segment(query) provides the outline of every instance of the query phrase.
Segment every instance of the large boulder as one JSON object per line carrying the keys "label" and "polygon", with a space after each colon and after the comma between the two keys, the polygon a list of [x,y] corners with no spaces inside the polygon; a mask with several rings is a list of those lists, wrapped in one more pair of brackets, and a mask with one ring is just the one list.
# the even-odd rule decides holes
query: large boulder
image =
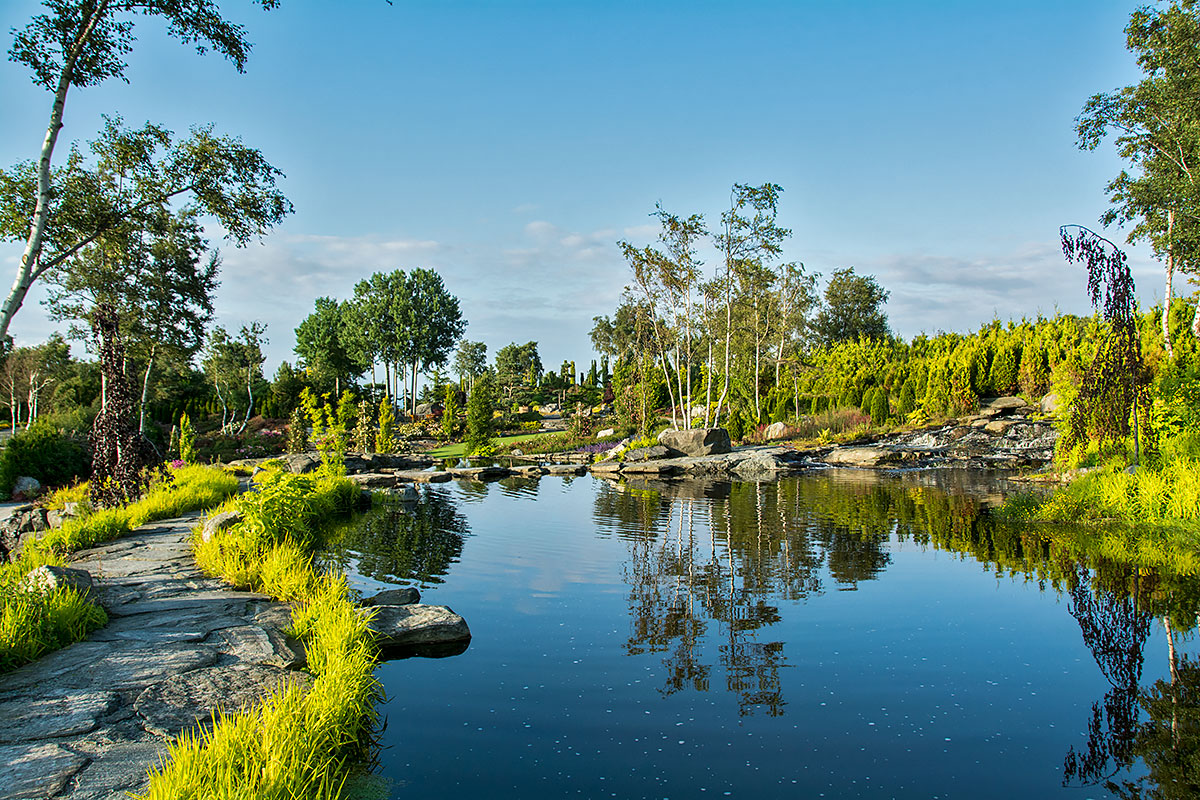
{"label": "large boulder", "polygon": [[364,613],[373,613],[369,627],[376,636],[377,643],[383,648],[464,641],[472,638],[465,620],[446,606],[413,604],[409,605],[377,605],[363,609]]}
{"label": "large boulder", "polygon": [[877,447],[863,446],[859,447],[840,447],[833,450],[823,458],[824,462],[831,465],[855,467],[872,467],[877,466],[898,460],[900,456],[894,451],[889,449]]}
{"label": "large boulder", "polygon": [[764,432],[764,437],[766,441],[771,441],[786,438],[791,433],[789,428],[784,422],[774,422],[767,426]]}
{"label": "large boulder", "polygon": [[12,495],[13,500],[26,500],[34,498],[41,493],[42,486],[38,480],[29,476],[21,476],[15,479]]}
{"label": "large boulder", "polygon": [[299,453],[297,454],[288,454],[281,457],[288,471],[294,474],[302,474],[315,471],[321,464],[320,458],[316,454],[306,453]]}
{"label": "large boulder", "polygon": [[665,430],[659,434],[658,439],[659,444],[689,456],[700,456],[727,453],[731,451],[732,445],[728,432],[722,428],[707,428],[709,429]]}
{"label": "large boulder", "polygon": [[679,455],[680,453],[662,445],[655,445],[650,447],[638,448],[626,451],[623,455],[623,459],[627,462],[641,462],[669,458]]}
{"label": "large boulder", "polygon": [[1055,393],[1049,393],[1042,398],[1039,405],[1042,414],[1051,417],[1056,416],[1059,412],[1062,404],[1059,395]]}

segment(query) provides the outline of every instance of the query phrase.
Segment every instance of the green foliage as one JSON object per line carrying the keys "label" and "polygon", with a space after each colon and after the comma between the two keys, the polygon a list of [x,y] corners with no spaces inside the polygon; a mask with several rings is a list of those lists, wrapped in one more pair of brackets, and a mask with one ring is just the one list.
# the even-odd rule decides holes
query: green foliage
{"label": "green foliage", "polygon": [[178,428],[179,434],[179,459],[188,464],[198,463],[195,448],[195,439],[196,433],[188,415],[185,411],[180,416]]}
{"label": "green foliage", "polygon": [[317,570],[307,543],[314,543],[320,531],[359,491],[347,478],[326,472],[313,476],[298,476],[275,472],[269,473],[257,494],[268,493],[258,500],[240,500],[246,519],[207,543],[195,538],[197,560],[206,572],[293,604],[293,633],[304,641],[308,668],[316,678],[307,690],[294,685],[273,695],[246,713],[219,715],[211,731],[203,734],[187,733],[173,744],[162,766],[152,771],[143,799],[160,800],[185,796],[262,798],[342,796],[348,772],[363,754],[376,719],[375,704],[382,694],[375,676],[376,650],[366,616],[357,612],[344,577]]}
{"label": "green foliage", "polygon": [[14,435],[0,453],[0,493],[6,495],[11,492],[17,477],[30,476],[47,486],[61,485],[69,483],[87,475],[90,469],[90,461],[85,445],[73,436],[63,434],[43,422],[38,421],[28,430]]}
{"label": "green foliage", "polygon": [[396,419],[394,409],[389,399],[385,397],[380,400],[378,415],[378,420],[375,439],[375,451],[379,453],[394,453],[398,447],[398,442],[396,436]]}
{"label": "green foliage", "polygon": [[[124,507],[98,510],[66,521],[62,527],[45,532],[41,537],[27,544],[16,562],[0,565],[0,673],[81,638],[107,620],[103,611],[71,590],[61,589],[43,595],[23,590],[20,585],[28,571],[44,564],[63,565],[64,555],[117,537],[147,522],[174,517],[193,510],[215,506],[238,490],[236,477],[209,467],[187,466],[158,477],[139,501]],[[67,498],[77,500],[86,495],[87,485],[82,484],[62,493],[55,493],[54,502],[60,504]]]}
{"label": "green foliage", "polygon": [[494,409],[496,401],[494,383],[490,373],[485,373],[475,384],[467,402],[465,450],[468,456],[477,455],[482,456],[486,450],[494,450],[495,444],[493,440],[494,430],[493,423]]}
{"label": "green foliage", "polygon": [[889,402],[887,391],[881,388],[877,388],[874,392],[870,408],[870,413],[872,421],[875,425],[882,425],[886,423],[890,415]]}

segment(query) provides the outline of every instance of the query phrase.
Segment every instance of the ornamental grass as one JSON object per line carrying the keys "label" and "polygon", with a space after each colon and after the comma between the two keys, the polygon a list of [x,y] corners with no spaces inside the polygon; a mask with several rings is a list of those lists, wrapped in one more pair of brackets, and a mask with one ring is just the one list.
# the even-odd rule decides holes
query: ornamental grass
{"label": "ornamental grass", "polygon": [[343,797],[347,778],[370,746],[376,718],[375,703],[382,691],[374,676],[376,649],[366,619],[351,600],[345,577],[321,572],[314,566],[312,550],[322,530],[338,513],[350,509],[359,489],[344,477],[323,469],[313,476],[295,476],[272,470],[264,475],[257,491],[244,494],[225,505],[242,511],[243,521],[205,543],[196,531],[194,546],[200,568],[238,587],[255,590],[293,604],[293,634],[305,642],[308,669],[316,678],[307,691],[294,686],[271,694],[257,707],[241,714],[218,713],[209,731],[187,733],[172,745],[163,764],[151,772],[145,800],[204,798],[263,800]]}

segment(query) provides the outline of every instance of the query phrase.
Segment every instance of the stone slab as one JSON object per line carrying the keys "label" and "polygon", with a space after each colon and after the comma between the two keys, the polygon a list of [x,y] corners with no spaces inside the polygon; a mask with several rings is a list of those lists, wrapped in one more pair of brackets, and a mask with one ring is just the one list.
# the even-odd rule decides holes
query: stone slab
{"label": "stone slab", "polygon": [[254,707],[269,691],[289,685],[308,686],[313,679],[308,674],[265,665],[249,665],[236,668],[217,667],[197,669],[183,674],[173,675],[143,691],[134,704],[134,711],[141,719],[142,726],[149,732],[168,738],[177,736],[185,730],[193,727],[210,728],[214,714],[221,712],[232,713]]}
{"label": "stone slab", "polygon": [[0,746],[0,800],[44,800],[60,792],[75,774],[86,765],[87,759],[52,743]]}
{"label": "stone slab", "polygon": [[99,725],[98,718],[110,710],[117,699],[114,693],[102,691],[83,692],[55,691],[54,692],[14,697],[0,702],[0,743],[5,744],[20,741],[26,742],[85,733],[94,729]]}

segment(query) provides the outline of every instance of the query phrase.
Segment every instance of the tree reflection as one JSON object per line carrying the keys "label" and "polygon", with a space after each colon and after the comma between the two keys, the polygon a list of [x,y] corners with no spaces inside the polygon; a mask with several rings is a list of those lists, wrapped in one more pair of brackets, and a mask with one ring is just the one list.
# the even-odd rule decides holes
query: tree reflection
{"label": "tree reflection", "polygon": [[423,585],[440,583],[452,564],[458,560],[462,551],[463,539],[469,532],[466,519],[457,509],[450,497],[438,491],[425,490],[417,502],[402,502],[392,496],[378,495],[371,510],[344,527],[335,540],[334,548],[355,552],[357,556],[357,569],[363,575],[383,582],[398,583],[417,581]]}
{"label": "tree reflection", "polygon": [[1138,575],[1136,570],[1125,568],[1118,577],[1129,576],[1133,583],[1132,591],[1118,591],[1103,585],[1099,572],[1094,576],[1086,568],[1077,565],[1069,590],[1071,615],[1078,621],[1084,642],[1092,653],[1098,667],[1112,686],[1101,701],[1093,703],[1086,746],[1081,752],[1072,747],[1065,758],[1063,784],[1096,784],[1108,779],[1132,762],[1132,751],[1138,716],[1137,700],[1144,659],[1143,652],[1153,616],[1138,606]]}

